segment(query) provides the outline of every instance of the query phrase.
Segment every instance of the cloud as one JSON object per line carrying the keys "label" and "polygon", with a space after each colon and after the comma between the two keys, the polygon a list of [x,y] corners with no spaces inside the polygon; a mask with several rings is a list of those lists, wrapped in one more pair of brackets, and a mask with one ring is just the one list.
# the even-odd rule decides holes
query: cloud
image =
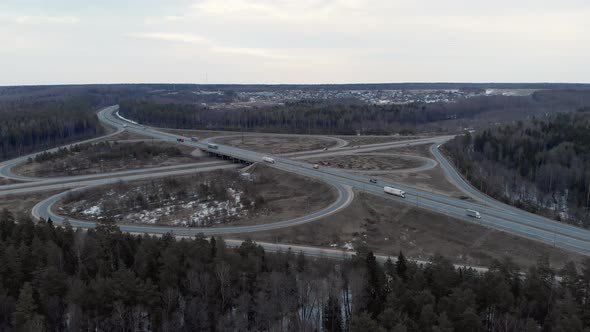
{"label": "cloud", "polygon": [[38,25],[43,24],[76,24],[80,22],[79,18],[71,16],[34,16],[25,15],[21,16],[12,17],[12,21],[18,24]]}
{"label": "cloud", "polygon": [[156,25],[165,24],[176,22],[179,22],[187,18],[185,16],[177,15],[166,15],[168,16],[156,17],[149,17],[145,18],[143,22],[145,25],[152,26]]}
{"label": "cloud", "polygon": [[143,39],[156,40],[174,43],[193,44],[197,47],[197,50],[208,51],[212,53],[241,56],[265,58],[270,59],[298,59],[309,58],[308,56],[295,54],[291,51],[279,49],[265,48],[252,48],[246,47],[224,46],[217,43],[209,39],[199,35],[178,33],[156,32],[151,32],[147,33],[135,33],[127,34],[128,37]]}
{"label": "cloud", "polygon": [[313,60],[314,56],[306,50],[292,50],[284,49],[262,48],[233,47],[219,46],[214,46],[209,49],[213,52],[230,55],[253,57],[278,60]]}
{"label": "cloud", "polygon": [[[62,71],[70,68],[71,77],[79,75],[90,83],[97,73],[102,80],[117,74],[117,81],[190,81],[208,72],[212,82],[285,82],[433,81],[588,81],[590,68],[586,63],[590,55],[590,3],[586,0],[499,0],[482,2],[469,0],[297,0],[161,0],[94,1],[94,7],[71,0],[57,0],[58,4],[41,0],[12,1],[0,1],[0,36],[2,57],[22,66],[9,66],[0,78],[7,82],[21,82],[22,73],[34,78],[50,69],[57,69],[43,79],[59,81]],[[82,74],[99,63],[118,70]]]}
{"label": "cloud", "polygon": [[127,36],[136,38],[157,40],[173,42],[178,42],[192,44],[200,44],[207,43],[210,41],[203,37],[198,35],[177,33],[153,32],[148,33],[132,33],[127,35]]}
{"label": "cloud", "polygon": [[255,24],[266,24],[272,22],[279,24],[296,25],[299,30],[315,29],[319,27],[340,30],[345,29],[349,26],[366,23],[373,24],[381,20],[381,18],[370,15],[373,11],[379,13],[379,9],[385,9],[391,7],[384,1],[367,2],[355,0],[302,0],[296,1],[274,0],[204,0],[192,5],[185,17],[208,19],[217,18],[229,22],[247,22]]}

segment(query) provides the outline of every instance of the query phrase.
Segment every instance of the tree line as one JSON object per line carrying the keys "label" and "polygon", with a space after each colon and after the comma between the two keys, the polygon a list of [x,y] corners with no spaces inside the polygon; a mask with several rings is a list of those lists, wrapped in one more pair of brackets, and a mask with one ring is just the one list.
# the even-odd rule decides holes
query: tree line
{"label": "tree line", "polygon": [[559,272],[550,266],[545,256],[523,274],[509,259],[495,262],[486,273],[470,269],[457,269],[444,257],[434,256],[431,263],[422,266],[408,260],[400,253],[397,259],[379,263],[373,253],[360,245],[354,258],[339,261],[308,257],[292,251],[269,253],[252,241],[245,241],[236,249],[229,249],[221,238],[177,239],[169,234],[160,237],[123,233],[114,224],[102,223],[89,231],[75,230],[70,226],[57,227],[50,220],[35,223],[26,215],[15,216],[7,210],[0,212],[0,330],[8,331],[335,331],[584,331],[590,326],[590,260],[579,266],[568,262]]}
{"label": "tree line", "polygon": [[484,119],[505,120],[521,119],[532,115],[574,110],[581,103],[590,101],[590,91],[539,91],[530,96],[480,96],[454,102],[422,103],[415,103],[392,105],[374,105],[349,101],[301,100],[274,106],[246,108],[221,107],[213,109],[197,104],[159,102],[154,99],[131,99],[120,102],[120,113],[126,117],[142,123],[155,126],[188,129],[206,129],[324,134],[381,134],[385,135],[397,133],[407,134],[419,131],[432,131],[456,128],[461,125],[461,121],[475,121]]}
{"label": "tree line", "polygon": [[9,110],[0,112],[0,161],[17,156],[96,136],[102,134],[104,130],[95,113],[91,112],[92,104],[90,100],[84,99],[71,99],[73,100],[25,103],[18,103]]}
{"label": "tree line", "polygon": [[301,133],[315,133],[348,135],[366,131],[378,133],[389,134],[394,128],[403,130],[404,126],[411,127],[420,124],[448,119],[452,117],[446,110],[442,109],[427,111],[426,106],[413,104],[401,105],[377,106],[355,103],[336,103],[320,101],[306,100],[291,102],[279,106],[245,109],[226,108],[222,109],[211,109],[200,105],[180,104],[161,104],[156,102],[143,100],[131,100],[120,103],[120,113],[125,116],[141,123],[157,126],[191,129],[212,129]]}
{"label": "tree line", "polygon": [[584,108],[577,112],[554,115],[485,130],[481,132],[459,136],[444,146],[462,173],[470,180],[473,185],[491,196],[532,211],[544,213],[556,218],[584,227],[590,227],[590,108]]}

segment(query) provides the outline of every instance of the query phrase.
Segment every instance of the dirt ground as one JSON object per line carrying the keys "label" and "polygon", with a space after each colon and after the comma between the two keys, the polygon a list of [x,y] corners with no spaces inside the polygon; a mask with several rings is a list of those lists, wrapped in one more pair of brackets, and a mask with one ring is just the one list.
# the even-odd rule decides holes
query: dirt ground
{"label": "dirt ground", "polygon": [[259,241],[338,248],[357,241],[365,241],[369,248],[380,254],[397,255],[400,250],[410,258],[428,260],[436,253],[440,253],[454,262],[479,266],[489,266],[493,259],[500,259],[506,256],[512,257],[519,266],[530,266],[541,255],[547,252],[553,265],[559,267],[569,260],[579,262],[585,257],[558,249],[547,245],[467,222],[415,208],[390,200],[364,193],[356,193],[355,199],[349,207],[335,214],[309,224],[265,232],[246,234],[231,237]]}
{"label": "dirt ground", "polygon": [[320,149],[335,146],[337,142],[328,138],[297,136],[269,136],[263,135],[259,136],[253,135],[246,135],[243,137],[244,141],[242,144],[242,135],[237,136],[227,137],[215,139],[216,143],[242,148],[259,152],[264,152],[274,154],[286,153]]}
{"label": "dirt ground", "polygon": [[256,165],[256,167],[252,172],[254,175],[263,173],[273,180],[255,189],[264,198],[267,205],[266,211],[231,223],[234,225],[247,225],[260,224],[292,219],[312,213],[328,206],[336,200],[337,196],[336,190],[330,186],[322,182],[306,177],[297,175],[261,165]]}
{"label": "dirt ground", "polygon": [[[405,146],[384,150],[379,150],[378,153],[387,153],[404,154],[420,156],[435,159],[429,151],[431,144],[423,144],[421,145],[409,146]],[[360,153],[363,154],[369,154],[373,152]]]}
{"label": "dirt ground", "polygon": [[225,135],[240,135],[236,132],[220,131],[215,131],[197,130],[179,129],[175,129],[161,128],[159,130],[173,134],[188,137],[196,137],[200,140],[213,137]]}
{"label": "dirt ground", "polygon": [[333,136],[342,139],[349,142],[348,146],[362,145],[383,143],[394,142],[412,139],[420,138],[423,136],[414,136],[410,137],[406,136]]}
{"label": "dirt ground", "polygon": [[417,167],[423,164],[422,161],[406,157],[363,154],[357,155],[348,155],[325,157],[306,159],[307,162],[317,164],[324,166],[355,170],[380,170],[397,170]]}
{"label": "dirt ground", "polygon": [[410,186],[430,192],[434,192],[457,198],[466,198],[464,193],[458,189],[446,179],[444,172],[439,165],[433,169],[417,173],[397,173],[372,175],[368,171],[367,175],[385,180]]}
{"label": "dirt ground", "polygon": [[[185,164],[206,160],[206,157],[196,157],[190,154],[194,151],[194,148],[174,143],[156,141],[152,142],[146,141],[147,145],[155,145],[161,147],[175,146],[182,152],[182,156],[171,157],[153,158],[149,160],[135,160],[131,161],[125,160],[110,160],[93,166],[93,167],[64,172],[53,169],[51,165],[55,164],[80,165],[75,159],[84,158],[85,151],[59,159],[41,163],[33,162],[20,165],[14,168],[14,173],[25,176],[40,176],[45,177],[93,174],[108,172],[155,167]],[[122,144],[132,144],[130,143],[119,143]]]}
{"label": "dirt ground", "polygon": [[[438,193],[458,198],[466,199],[467,198],[463,192],[458,189],[450,182],[447,179],[444,172],[439,165],[432,169],[416,173],[408,173],[372,174],[368,171],[365,175],[380,178],[384,180],[411,186],[420,189]],[[381,153],[390,153],[414,155],[434,159],[429,150],[431,144],[410,146],[378,151]]]}
{"label": "dirt ground", "polygon": [[[268,223],[300,217],[321,209],[328,206],[336,200],[337,196],[336,190],[330,186],[312,179],[277,170],[263,165],[258,165],[248,171],[255,177],[263,175],[266,180],[259,184],[254,182],[251,189],[254,195],[260,195],[264,200],[264,204],[261,208],[250,212],[245,216],[226,223],[214,225],[211,227],[224,227],[228,225],[251,225]],[[76,201],[63,205],[58,203],[54,208],[60,213],[68,215],[64,211],[69,211],[81,204],[86,208],[96,205],[99,200],[110,191],[111,186],[102,186],[82,197],[83,201]],[[185,218],[195,211],[191,208],[184,208],[183,211],[162,217],[156,224],[165,225],[171,224],[170,218]],[[88,220],[97,220],[96,216],[90,216],[77,213],[68,216]],[[149,181],[127,183],[130,188],[141,187]],[[198,173],[198,177],[204,180],[208,178],[210,173]],[[138,221],[123,217],[126,223],[134,223]],[[188,181],[194,181],[197,177],[182,177]],[[150,210],[155,210],[159,207],[150,207]],[[255,197],[247,197],[252,201]]]}
{"label": "dirt ground", "polygon": [[100,141],[111,141],[132,140],[138,140],[140,139],[151,140],[151,137],[146,136],[134,133],[127,131],[123,131],[123,132],[116,135],[99,140]]}

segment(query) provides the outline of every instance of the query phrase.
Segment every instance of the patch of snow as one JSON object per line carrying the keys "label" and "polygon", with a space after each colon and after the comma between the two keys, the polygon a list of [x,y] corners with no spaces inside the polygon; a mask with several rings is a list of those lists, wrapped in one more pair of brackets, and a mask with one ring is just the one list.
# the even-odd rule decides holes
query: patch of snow
{"label": "patch of snow", "polygon": [[352,243],[348,242],[346,243],[342,246],[342,247],[347,250],[351,251],[354,250],[354,247]]}
{"label": "patch of snow", "polygon": [[97,205],[96,205],[88,208],[83,211],[82,210],[82,214],[87,215],[92,215],[96,216],[102,213],[102,209]]}

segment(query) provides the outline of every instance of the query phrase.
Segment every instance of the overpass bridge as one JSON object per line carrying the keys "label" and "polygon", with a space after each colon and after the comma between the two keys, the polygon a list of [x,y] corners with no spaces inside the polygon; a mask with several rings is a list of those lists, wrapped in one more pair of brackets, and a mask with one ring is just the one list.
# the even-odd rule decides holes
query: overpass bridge
{"label": "overpass bridge", "polygon": [[249,160],[241,156],[239,157],[227,152],[221,152],[217,150],[206,147],[200,147],[200,150],[205,153],[210,157],[218,158],[218,159],[231,161],[232,163],[236,163],[248,165],[252,164],[254,161]]}

